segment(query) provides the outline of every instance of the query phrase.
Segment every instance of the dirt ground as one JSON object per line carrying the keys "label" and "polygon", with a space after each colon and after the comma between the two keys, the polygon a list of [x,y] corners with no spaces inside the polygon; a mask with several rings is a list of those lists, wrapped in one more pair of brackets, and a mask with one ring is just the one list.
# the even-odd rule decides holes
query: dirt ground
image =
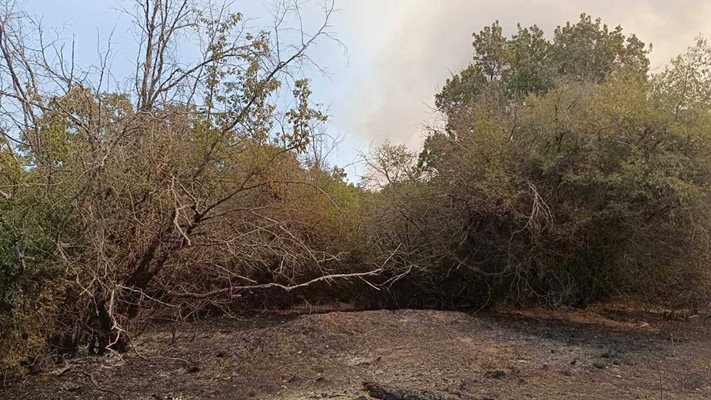
{"label": "dirt ground", "polygon": [[335,312],[295,316],[267,315],[244,319],[210,321],[180,327],[174,341],[169,326],[155,326],[136,340],[136,351],[119,356],[77,358],[53,371],[31,377],[0,392],[1,399],[355,399],[366,395],[363,382],[375,382],[390,387],[423,390],[457,399],[711,399],[711,316],[694,315],[670,319],[659,313],[632,311],[622,308],[600,307],[593,310],[559,312],[536,310],[469,314],[458,312],[419,310]]}

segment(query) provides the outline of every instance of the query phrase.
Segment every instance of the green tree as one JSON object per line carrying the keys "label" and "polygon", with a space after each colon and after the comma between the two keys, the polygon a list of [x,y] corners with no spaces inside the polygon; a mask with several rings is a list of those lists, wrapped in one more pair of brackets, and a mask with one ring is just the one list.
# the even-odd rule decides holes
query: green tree
{"label": "green tree", "polygon": [[635,35],[625,36],[619,26],[611,30],[598,19],[594,20],[588,14],[581,14],[579,22],[556,27],[552,40],[546,39],[543,31],[536,25],[526,28],[518,26],[516,33],[507,40],[498,21],[473,35],[473,60],[471,64],[446,82],[441,92],[436,95],[435,103],[440,111],[450,114],[459,107],[471,101],[482,92],[487,85],[497,86],[512,98],[543,92],[551,88],[555,82],[563,79],[598,82],[606,78],[611,72],[626,69],[645,77],[649,68],[648,49]]}
{"label": "green tree", "polygon": [[583,305],[621,293],[667,304],[692,305],[708,299],[710,274],[705,262],[711,254],[708,238],[711,185],[709,118],[711,114],[708,91],[711,54],[704,40],[673,61],[663,73],[649,76],[646,46],[634,36],[625,37],[620,26],[612,30],[583,13],[579,22],[558,27],[549,42],[538,28],[520,29],[511,39],[504,39],[498,22],[475,35],[473,63],[447,82],[435,101],[447,120],[446,129],[430,133],[418,158],[418,175],[387,185],[381,192],[389,217],[381,228],[393,239],[379,243],[386,253],[398,249],[401,271],[419,266],[409,279],[430,295],[460,293],[460,301],[486,302],[506,299],[555,305]]}

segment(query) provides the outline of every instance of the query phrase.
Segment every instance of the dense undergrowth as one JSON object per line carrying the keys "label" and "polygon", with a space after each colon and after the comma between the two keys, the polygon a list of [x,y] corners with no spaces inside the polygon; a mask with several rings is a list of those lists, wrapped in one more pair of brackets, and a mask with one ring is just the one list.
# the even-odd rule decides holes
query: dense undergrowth
{"label": "dense undergrowth", "polygon": [[[348,182],[343,171],[325,162],[328,145],[319,128],[328,118],[310,99],[309,84],[296,66],[307,61],[308,47],[326,33],[327,22],[306,41],[287,47],[275,40],[279,32],[247,32],[241,14],[203,13],[190,1],[139,2],[140,55],[132,90],[105,90],[101,80],[104,63],[81,73],[68,72],[65,59],[49,59],[26,42],[31,20],[13,8],[0,24],[0,73],[4,87],[0,156],[0,374],[17,374],[53,356],[74,354],[83,345],[94,353],[125,349],[131,337],[154,318],[183,319],[236,307],[287,306],[297,301],[354,302],[366,307],[480,308],[496,303],[580,306],[610,298],[633,298],[671,307],[701,307],[709,301],[711,201],[711,49],[703,39],[658,74],[649,73],[648,49],[640,40],[583,15],[578,22],[562,25],[549,38],[537,27],[523,28],[506,38],[497,22],[474,35],[473,63],[446,82],[435,101],[445,123],[431,129],[419,154],[387,143],[368,156],[369,174],[359,186]],[[200,38],[203,59],[181,61],[173,59],[176,37]]]}

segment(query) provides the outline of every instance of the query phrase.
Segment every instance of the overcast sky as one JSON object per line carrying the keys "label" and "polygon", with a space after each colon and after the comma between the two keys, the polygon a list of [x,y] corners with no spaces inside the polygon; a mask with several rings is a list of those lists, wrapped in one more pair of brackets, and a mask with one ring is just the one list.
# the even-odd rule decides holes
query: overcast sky
{"label": "overcast sky", "polygon": [[[313,75],[314,89],[318,101],[328,106],[331,117],[328,128],[333,135],[341,135],[344,139],[332,161],[342,166],[355,160],[357,152],[387,140],[417,149],[422,139],[421,126],[434,118],[431,110],[434,95],[448,77],[466,65],[471,58],[471,34],[498,19],[506,33],[512,33],[518,21],[525,26],[537,24],[549,35],[557,25],[577,20],[582,11],[600,18],[610,26],[622,25],[626,33],[635,33],[644,42],[653,44],[652,66],[659,69],[671,58],[693,43],[698,34],[711,38],[711,1],[705,0],[615,0],[376,0],[336,0],[339,11],[332,20],[333,30],[346,47],[346,52],[333,43],[322,43],[314,52],[315,59],[329,71],[328,75]],[[124,47],[124,43],[135,43],[126,28],[127,19],[116,10],[132,5],[130,0],[18,0],[21,4],[34,14],[41,16],[52,26],[64,26],[64,31],[74,33],[79,51],[85,51],[90,58],[96,54],[97,36],[106,40],[111,30],[116,27],[113,39],[116,65],[122,65],[130,62],[129,46]],[[255,18],[253,24],[268,23],[268,4],[255,0],[243,1],[237,0],[234,7]],[[360,168],[349,168],[350,175],[360,173]]]}

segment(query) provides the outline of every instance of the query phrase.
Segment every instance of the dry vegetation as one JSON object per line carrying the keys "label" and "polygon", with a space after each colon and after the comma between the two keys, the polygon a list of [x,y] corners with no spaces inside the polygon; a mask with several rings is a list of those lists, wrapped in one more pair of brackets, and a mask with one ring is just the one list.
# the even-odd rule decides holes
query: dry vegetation
{"label": "dry vegetation", "polygon": [[[446,124],[430,131],[419,155],[387,144],[366,157],[371,172],[359,186],[347,182],[344,171],[325,162],[331,145],[322,128],[328,117],[312,100],[306,71],[315,69],[308,50],[321,40],[335,40],[329,22],[334,4],[326,3],[320,24],[305,27],[298,2],[278,2],[272,26],[250,30],[243,15],[199,0],[137,0],[128,10],[139,45],[135,73],[124,86],[110,84],[109,47],[94,66],[76,65],[73,45],[47,35],[45,28],[27,15],[16,1],[0,1],[0,373],[8,380],[86,350],[90,353],[124,352],[153,320],[182,321],[264,307],[286,307],[299,299],[314,303],[350,302],[365,307],[484,308],[495,304],[581,307],[614,297],[695,311],[709,304],[711,241],[711,48],[703,39],[658,74],[649,73],[646,44],[587,16],[558,28],[549,39],[534,25],[506,38],[497,22],[474,35],[474,56],[471,65],[448,81],[435,100]],[[195,45],[191,59],[180,59],[179,43]]]}

